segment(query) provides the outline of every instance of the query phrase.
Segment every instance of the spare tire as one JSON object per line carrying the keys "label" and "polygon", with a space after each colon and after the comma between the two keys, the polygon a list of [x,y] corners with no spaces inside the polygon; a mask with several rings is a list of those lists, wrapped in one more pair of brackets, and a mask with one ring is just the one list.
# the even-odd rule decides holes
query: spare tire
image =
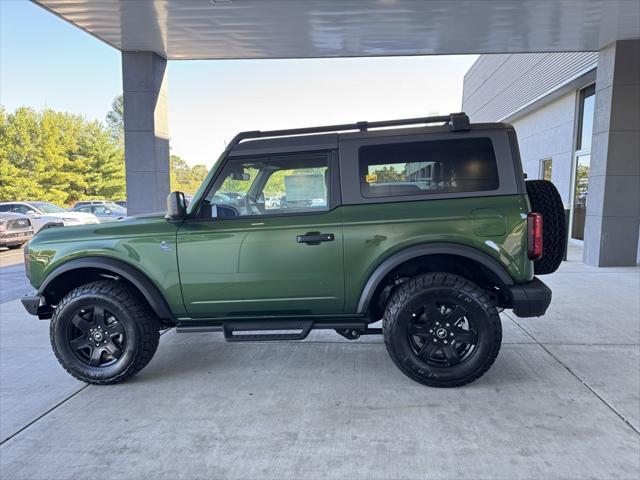
{"label": "spare tire", "polygon": [[531,206],[532,212],[541,213],[543,217],[543,256],[534,262],[534,274],[539,275],[549,274],[556,271],[564,257],[566,242],[566,225],[564,207],[559,193],[552,182],[544,180],[530,180],[525,183]]}

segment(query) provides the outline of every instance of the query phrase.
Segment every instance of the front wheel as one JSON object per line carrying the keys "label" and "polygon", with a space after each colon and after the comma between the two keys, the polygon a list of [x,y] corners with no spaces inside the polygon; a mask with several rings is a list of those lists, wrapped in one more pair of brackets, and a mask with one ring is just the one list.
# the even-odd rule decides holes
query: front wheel
{"label": "front wheel", "polygon": [[494,303],[488,293],[463,277],[446,273],[432,273],[415,277],[401,285],[388,302],[383,319],[383,334],[388,353],[401,371],[414,380],[425,385],[439,387],[453,387],[472,382],[484,374],[495,361],[501,345],[502,333],[500,320]]}
{"label": "front wheel", "polygon": [[115,281],[99,281],[78,287],[66,295],[56,307],[50,326],[50,338],[55,355],[62,366],[75,378],[90,384],[112,384],[122,382],[139,372],[153,357],[159,342],[159,328],[157,320],[136,292],[127,286]]}

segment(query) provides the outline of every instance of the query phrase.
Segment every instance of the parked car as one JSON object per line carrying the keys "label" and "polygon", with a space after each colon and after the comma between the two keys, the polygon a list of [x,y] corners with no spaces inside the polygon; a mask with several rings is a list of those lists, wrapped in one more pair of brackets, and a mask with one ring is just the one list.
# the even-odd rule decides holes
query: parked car
{"label": "parked car", "polygon": [[71,211],[76,212],[83,212],[90,213],[96,216],[101,223],[120,220],[128,215],[126,209],[112,202],[100,203],[84,203],[80,205],[77,204]]}
{"label": "parked car", "polygon": [[36,233],[44,227],[58,226],[61,224],[64,226],[74,226],[86,224],[97,224],[99,222],[96,216],[89,213],[79,212],[70,212],[52,203],[36,201],[27,201],[23,202],[4,202],[0,203],[0,212],[5,212],[20,213],[28,216]]}
{"label": "parked car", "polygon": [[34,231],[28,216],[17,213],[2,212],[4,213],[0,213],[0,247],[18,248],[28,241],[33,237]]}
{"label": "parked car", "polygon": [[[416,382],[437,387],[461,386],[479,378],[492,366],[501,347],[502,333],[499,311],[510,308],[519,317],[543,316],[551,301],[551,290],[535,276],[554,272],[562,260],[566,235],[562,200],[551,182],[524,180],[514,127],[500,123],[470,124],[465,113],[448,116],[278,131],[242,133],[235,137],[187,210],[182,192],[169,194],[166,214],[146,214],[118,224],[80,227],[71,232],[53,229],[38,235],[28,245],[25,259],[30,282],[38,291],[21,300],[29,313],[50,321],[50,339],[57,359],[72,376],[91,384],[116,384],[136,374],[151,360],[158,346],[160,329],[176,327],[177,332],[222,332],[228,341],[301,340],[313,329],[331,329],[348,339],[382,333],[389,355],[401,371]],[[233,207],[220,187],[231,184],[246,196]],[[281,207],[265,209],[264,192],[287,199]]]}

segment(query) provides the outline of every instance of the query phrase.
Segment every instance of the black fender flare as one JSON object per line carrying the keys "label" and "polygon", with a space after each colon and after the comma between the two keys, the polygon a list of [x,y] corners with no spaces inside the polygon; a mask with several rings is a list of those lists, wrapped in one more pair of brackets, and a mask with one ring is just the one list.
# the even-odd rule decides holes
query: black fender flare
{"label": "black fender flare", "polygon": [[357,313],[366,313],[373,296],[377,288],[386,275],[399,265],[414,258],[430,255],[434,255],[443,254],[464,257],[477,262],[491,271],[505,286],[509,286],[515,283],[504,267],[496,260],[487,254],[468,246],[457,244],[433,243],[409,247],[393,254],[384,260],[374,271],[370,276],[361,293],[357,309]]}
{"label": "black fender flare", "polygon": [[141,271],[137,268],[123,261],[107,257],[94,256],[75,259],[66,262],[54,269],[45,279],[38,290],[39,295],[44,296],[48,286],[57,278],[62,274],[70,271],[91,268],[105,270],[125,279],[135,286],[141,293],[147,301],[157,316],[161,319],[167,319],[175,321],[175,317],[171,312],[164,297],[154,283]]}

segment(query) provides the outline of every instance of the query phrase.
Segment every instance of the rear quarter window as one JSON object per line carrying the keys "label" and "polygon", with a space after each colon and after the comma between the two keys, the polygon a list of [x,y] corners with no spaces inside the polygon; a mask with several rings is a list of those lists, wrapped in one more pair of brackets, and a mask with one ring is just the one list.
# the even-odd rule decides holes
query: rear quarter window
{"label": "rear quarter window", "polygon": [[362,146],[359,150],[359,172],[361,193],[365,197],[391,197],[486,191],[496,190],[500,187],[497,163],[492,141],[487,137],[424,141]]}

